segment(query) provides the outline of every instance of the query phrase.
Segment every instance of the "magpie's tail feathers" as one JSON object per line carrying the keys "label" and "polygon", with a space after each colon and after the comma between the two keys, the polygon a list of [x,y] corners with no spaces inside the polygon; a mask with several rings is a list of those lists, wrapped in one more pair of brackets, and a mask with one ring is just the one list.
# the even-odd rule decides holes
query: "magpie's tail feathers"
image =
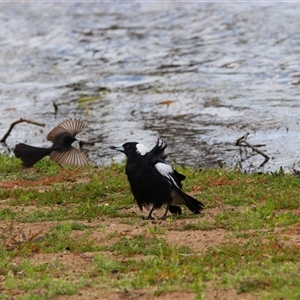
{"label": "magpie's tail feathers", "polygon": [[31,167],[40,160],[51,153],[51,149],[49,148],[44,148],[36,147],[20,143],[15,146],[14,153],[16,157],[21,159],[23,163],[23,166],[28,168]]}
{"label": "magpie's tail feathers", "polygon": [[201,212],[204,208],[204,204],[196,199],[186,194],[185,195],[185,204],[192,212],[196,214],[200,214]]}

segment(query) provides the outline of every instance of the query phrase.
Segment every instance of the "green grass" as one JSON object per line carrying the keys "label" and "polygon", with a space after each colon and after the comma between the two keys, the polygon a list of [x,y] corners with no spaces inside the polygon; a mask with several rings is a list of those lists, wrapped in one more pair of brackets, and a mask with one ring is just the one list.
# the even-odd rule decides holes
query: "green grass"
{"label": "green grass", "polygon": [[246,174],[233,170],[220,169],[202,170],[177,165],[176,169],[187,176],[184,182],[184,190],[205,203],[206,207],[202,215],[192,215],[184,206],[182,216],[169,216],[166,221],[145,221],[140,218],[148,212],[138,212],[126,178],[124,163],[81,169],[66,167],[61,168],[47,159],[42,160],[33,169],[25,170],[17,159],[4,155],[0,155],[0,299],[55,299],[59,297],[101,297],[103,293],[112,295],[117,292],[133,293],[140,291],[156,297],[171,291],[187,291],[192,293],[192,299],[203,299],[211,287],[221,296],[228,290],[234,290],[235,298],[242,299],[246,295],[250,299],[300,299],[300,247],[299,240],[300,220],[300,178],[280,172],[273,174]]}

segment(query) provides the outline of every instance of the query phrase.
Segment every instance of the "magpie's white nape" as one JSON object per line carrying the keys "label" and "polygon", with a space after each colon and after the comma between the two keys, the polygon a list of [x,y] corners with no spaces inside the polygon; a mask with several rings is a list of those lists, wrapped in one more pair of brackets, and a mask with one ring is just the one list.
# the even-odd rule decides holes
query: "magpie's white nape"
{"label": "magpie's white nape", "polygon": [[185,204],[193,213],[198,214],[203,210],[204,204],[183,192],[181,183],[186,177],[175,170],[174,170],[172,166],[165,160],[166,156],[164,152],[167,146],[167,144],[160,140],[158,140],[155,146],[150,150],[142,144],[135,142],[128,142],[120,146],[111,146],[110,149],[116,150],[122,152],[127,156],[126,171],[131,190],[141,211],[145,207],[152,207],[148,216],[146,219],[152,218],[152,212],[166,204],[166,210],[161,219],[165,219],[169,210],[172,214],[181,214],[180,204]]}
{"label": "magpie's white nape", "polygon": [[149,148],[146,146],[140,143],[139,142],[136,146],[137,150],[138,153],[142,155],[144,155],[149,152]]}

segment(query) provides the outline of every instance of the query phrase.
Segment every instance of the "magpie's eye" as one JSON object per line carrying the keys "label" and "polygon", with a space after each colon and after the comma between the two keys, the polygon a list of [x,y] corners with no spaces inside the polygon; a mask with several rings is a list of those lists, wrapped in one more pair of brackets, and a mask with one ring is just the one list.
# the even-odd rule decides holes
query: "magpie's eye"
{"label": "magpie's eye", "polygon": [[123,146],[125,147],[123,148],[127,149],[131,146],[128,144],[127,144]]}

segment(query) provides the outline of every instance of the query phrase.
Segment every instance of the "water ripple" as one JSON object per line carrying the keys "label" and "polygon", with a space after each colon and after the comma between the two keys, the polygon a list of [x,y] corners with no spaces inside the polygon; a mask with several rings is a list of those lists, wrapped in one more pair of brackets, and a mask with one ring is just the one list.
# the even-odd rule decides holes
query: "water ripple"
{"label": "water ripple", "polygon": [[[7,139],[8,147],[12,148],[16,142],[27,142],[36,145],[46,145],[45,133],[66,117],[81,117],[88,125],[88,130],[81,135],[83,140],[93,139],[102,140],[88,150],[91,159],[96,163],[109,163],[112,157],[122,159],[107,149],[109,145],[130,140],[140,141],[150,146],[160,137],[165,138],[169,145],[170,156],[180,162],[195,165],[218,165],[221,160],[232,166],[238,161],[239,150],[233,145],[236,139],[248,132],[250,141],[266,144],[265,150],[273,159],[265,166],[265,170],[275,170],[280,166],[289,167],[299,162],[299,120],[298,113],[300,73],[299,60],[300,48],[299,37],[299,3],[277,3],[267,2],[245,3],[175,3],[167,2],[153,3],[71,3],[25,3],[0,3],[0,101],[2,116],[0,134],[4,135],[12,120],[22,117],[32,118],[47,123],[46,131],[24,124]],[[244,165],[259,165],[259,157],[247,154]],[[58,107],[58,114],[54,114],[53,101]]]}

